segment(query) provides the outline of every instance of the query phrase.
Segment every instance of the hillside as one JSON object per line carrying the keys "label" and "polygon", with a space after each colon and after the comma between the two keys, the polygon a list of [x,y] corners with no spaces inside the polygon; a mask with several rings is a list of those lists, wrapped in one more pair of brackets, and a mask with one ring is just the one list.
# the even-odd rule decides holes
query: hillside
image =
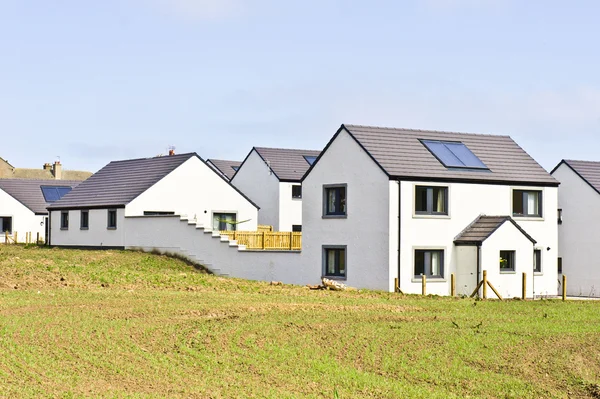
{"label": "hillside", "polygon": [[243,397],[296,398],[335,398],[373,398],[409,397],[418,398],[600,398],[600,303],[589,301],[475,301],[471,299],[427,298],[368,291],[356,292],[311,291],[305,288],[222,278],[203,273],[176,259],[144,253],[113,251],[83,251],[0,245],[0,397],[124,397],[147,398],[176,397],[223,398]]}

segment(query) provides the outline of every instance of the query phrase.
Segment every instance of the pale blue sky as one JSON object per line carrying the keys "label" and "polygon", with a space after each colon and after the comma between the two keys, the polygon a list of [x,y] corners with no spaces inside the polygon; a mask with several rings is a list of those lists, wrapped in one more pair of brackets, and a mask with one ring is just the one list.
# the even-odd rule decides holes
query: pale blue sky
{"label": "pale blue sky", "polygon": [[0,0],[0,155],[19,167],[37,167],[60,156],[65,168],[95,171],[111,160],[150,156],[165,152],[168,145],[176,145],[178,153],[195,151],[205,158],[243,159],[253,145],[321,149],[342,123],[503,134],[510,135],[548,170],[562,158],[600,160],[600,3],[596,1],[512,0],[301,1],[267,0]]}

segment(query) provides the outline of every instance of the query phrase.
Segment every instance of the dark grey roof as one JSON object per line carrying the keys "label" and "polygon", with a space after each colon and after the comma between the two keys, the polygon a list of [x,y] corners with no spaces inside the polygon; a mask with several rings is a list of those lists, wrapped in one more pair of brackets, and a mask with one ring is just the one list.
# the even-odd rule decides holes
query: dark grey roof
{"label": "dark grey roof", "polygon": [[511,223],[534,244],[537,242],[527,233],[509,216],[489,216],[481,215],[457,236],[453,242],[457,245],[480,245],[507,221]]}
{"label": "dark grey roof", "polygon": [[190,158],[198,156],[194,153],[187,153],[170,156],[136,159],[111,162],[86,180],[60,200],[52,204],[48,209],[62,209],[84,207],[124,206],[141,194]]}
{"label": "dark grey roof", "polygon": [[232,178],[236,171],[237,170],[233,168],[239,168],[242,162],[238,161],[223,160],[215,159],[207,159],[207,163],[211,166],[215,168],[229,180]]}
{"label": "dark grey roof", "polygon": [[82,183],[81,181],[63,180],[45,180],[23,179],[0,179],[0,188],[36,214],[46,214],[48,213],[46,209],[48,204],[45,200],[40,186],[56,186],[71,187],[73,188]]}
{"label": "dark grey roof", "polygon": [[284,149],[276,148],[253,147],[253,148],[269,166],[280,181],[300,181],[311,165],[306,160],[303,156],[319,156],[320,151],[314,150]]}
{"label": "dark grey roof", "polygon": [[[414,180],[425,179],[435,181],[456,181],[504,184],[524,184],[558,186],[558,182],[518,145],[508,136],[417,130],[349,125],[342,125],[338,133],[344,129],[360,144],[389,177],[396,179]],[[488,167],[490,171],[481,171],[453,169],[447,168],[419,141],[423,139],[462,142]]]}
{"label": "dark grey roof", "polygon": [[589,185],[600,194],[600,162],[589,161],[567,160],[563,160],[550,172],[553,174],[555,170],[563,164],[567,165]]}

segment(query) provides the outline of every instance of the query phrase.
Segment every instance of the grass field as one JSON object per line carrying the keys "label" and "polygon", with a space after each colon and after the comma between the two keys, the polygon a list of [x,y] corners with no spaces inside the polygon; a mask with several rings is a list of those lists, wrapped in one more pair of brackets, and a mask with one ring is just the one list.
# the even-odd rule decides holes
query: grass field
{"label": "grass field", "polygon": [[184,397],[215,398],[545,398],[600,398],[600,302],[591,301],[562,302],[554,300],[504,302],[410,296],[368,291],[350,292],[312,291],[302,287],[285,286],[216,277],[201,272],[178,260],[149,254],[114,251],[83,251],[0,245],[0,397],[124,397],[141,398]]}

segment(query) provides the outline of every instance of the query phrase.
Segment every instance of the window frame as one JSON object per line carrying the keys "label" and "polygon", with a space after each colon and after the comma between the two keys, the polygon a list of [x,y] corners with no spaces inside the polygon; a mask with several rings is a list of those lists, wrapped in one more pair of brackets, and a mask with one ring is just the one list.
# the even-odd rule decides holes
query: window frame
{"label": "window frame", "polygon": [[[7,231],[8,231],[8,234],[11,235],[13,234],[14,218],[13,216],[4,215],[0,215],[0,218],[2,218],[2,225],[0,225],[0,234],[4,235],[6,232]],[[4,219],[10,219],[10,229],[6,230],[5,232],[4,227]]]}
{"label": "window frame", "polygon": [[[500,260],[499,265],[499,271],[501,274],[504,273],[515,273],[516,271],[516,250],[500,250],[499,256]],[[511,267],[502,267],[502,259],[506,259],[507,264],[513,266]],[[503,258],[503,252],[505,255],[509,254],[508,258]]]}
{"label": "window frame", "polygon": [[[118,227],[118,214],[117,209],[107,209],[107,230],[116,230]],[[111,225],[111,213],[114,213],[114,225]]]}
{"label": "window frame", "polygon": [[[89,228],[89,210],[81,210],[80,213],[80,230],[88,230]],[[86,223],[84,226],[84,219],[83,215],[85,214],[86,216]]]}
{"label": "window frame", "polygon": [[533,261],[533,273],[537,275],[541,275],[543,272],[543,258],[542,249],[538,248],[534,248]]}
{"label": "window frame", "polygon": [[[438,281],[445,281],[445,273],[446,269],[445,264],[446,258],[445,254],[446,248],[434,247],[436,248],[413,248],[413,281],[419,281],[422,279],[421,274],[416,274],[417,253],[422,253],[425,255],[424,260],[423,271],[424,271],[423,275],[429,280]],[[440,268],[440,275],[435,275],[431,274],[431,252],[441,253]],[[430,264],[428,266],[426,263],[427,257],[427,253],[429,253]]]}
{"label": "window frame", "polygon": [[[232,226],[232,229],[230,230],[226,228],[224,229],[218,229],[215,231],[237,231],[237,216],[238,216],[236,212],[229,212],[223,211],[221,212],[214,212],[213,211],[211,221],[212,219],[212,226],[213,230],[215,230],[214,228],[215,216],[220,215],[233,215],[233,222],[235,223],[230,223],[224,222],[226,226],[228,224]],[[219,228],[221,223],[223,222],[219,221]]]}
{"label": "window frame", "polygon": [[[339,280],[347,280],[348,273],[347,254],[347,245],[322,245],[322,276],[330,279]],[[336,251],[336,255],[335,258],[338,263],[334,268],[337,272],[339,269],[340,251],[343,251],[344,273],[340,273],[328,274],[328,251]]]}
{"label": "window frame", "polygon": [[[322,218],[347,218],[348,210],[348,194],[347,183],[341,184],[329,184],[323,185],[323,211]],[[342,189],[344,190],[344,212],[329,212],[328,209],[329,190],[340,190]]]}
{"label": "window frame", "polygon": [[[517,188],[513,188],[511,191],[511,213],[513,217],[518,218],[538,219],[542,219],[544,214],[543,198],[543,194],[544,190],[537,189]],[[515,213],[515,193],[520,193],[524,196],[526,192],[527,193],[538,193],[538,214],[529,214],[527,207],[527,202],[524,197],[522,198],[523,206],[523,213]]]}
{"label": "window frame", "polygon": [[[450,190],[449,186],[445,185],[429,185],[415,184],[413,192],[413,215],[419,217],[441,217],[445,218],[450,216],[449,207],[449,196]],[[433,193],[434,189],[444,189],[444,202],[445,212],[433,212]],[[426,204],[427,211],[421,211],[417,210],[417,193],[419,189],[426,189],[426,199],[427,205]]]}
{"label": "window frame", "polygon": [[69,211],[61,211],[60,222],[60,230],[68,230],[69,228]]}
{"label": "window frame", "polygon": [[[292,184],[291,189],[291,195],[292,199],[302,199],[302,185],[300,184]],[[299,194],[297,193],[298,192],[294,193],[295,189],[298,190],[299,190]]]}

